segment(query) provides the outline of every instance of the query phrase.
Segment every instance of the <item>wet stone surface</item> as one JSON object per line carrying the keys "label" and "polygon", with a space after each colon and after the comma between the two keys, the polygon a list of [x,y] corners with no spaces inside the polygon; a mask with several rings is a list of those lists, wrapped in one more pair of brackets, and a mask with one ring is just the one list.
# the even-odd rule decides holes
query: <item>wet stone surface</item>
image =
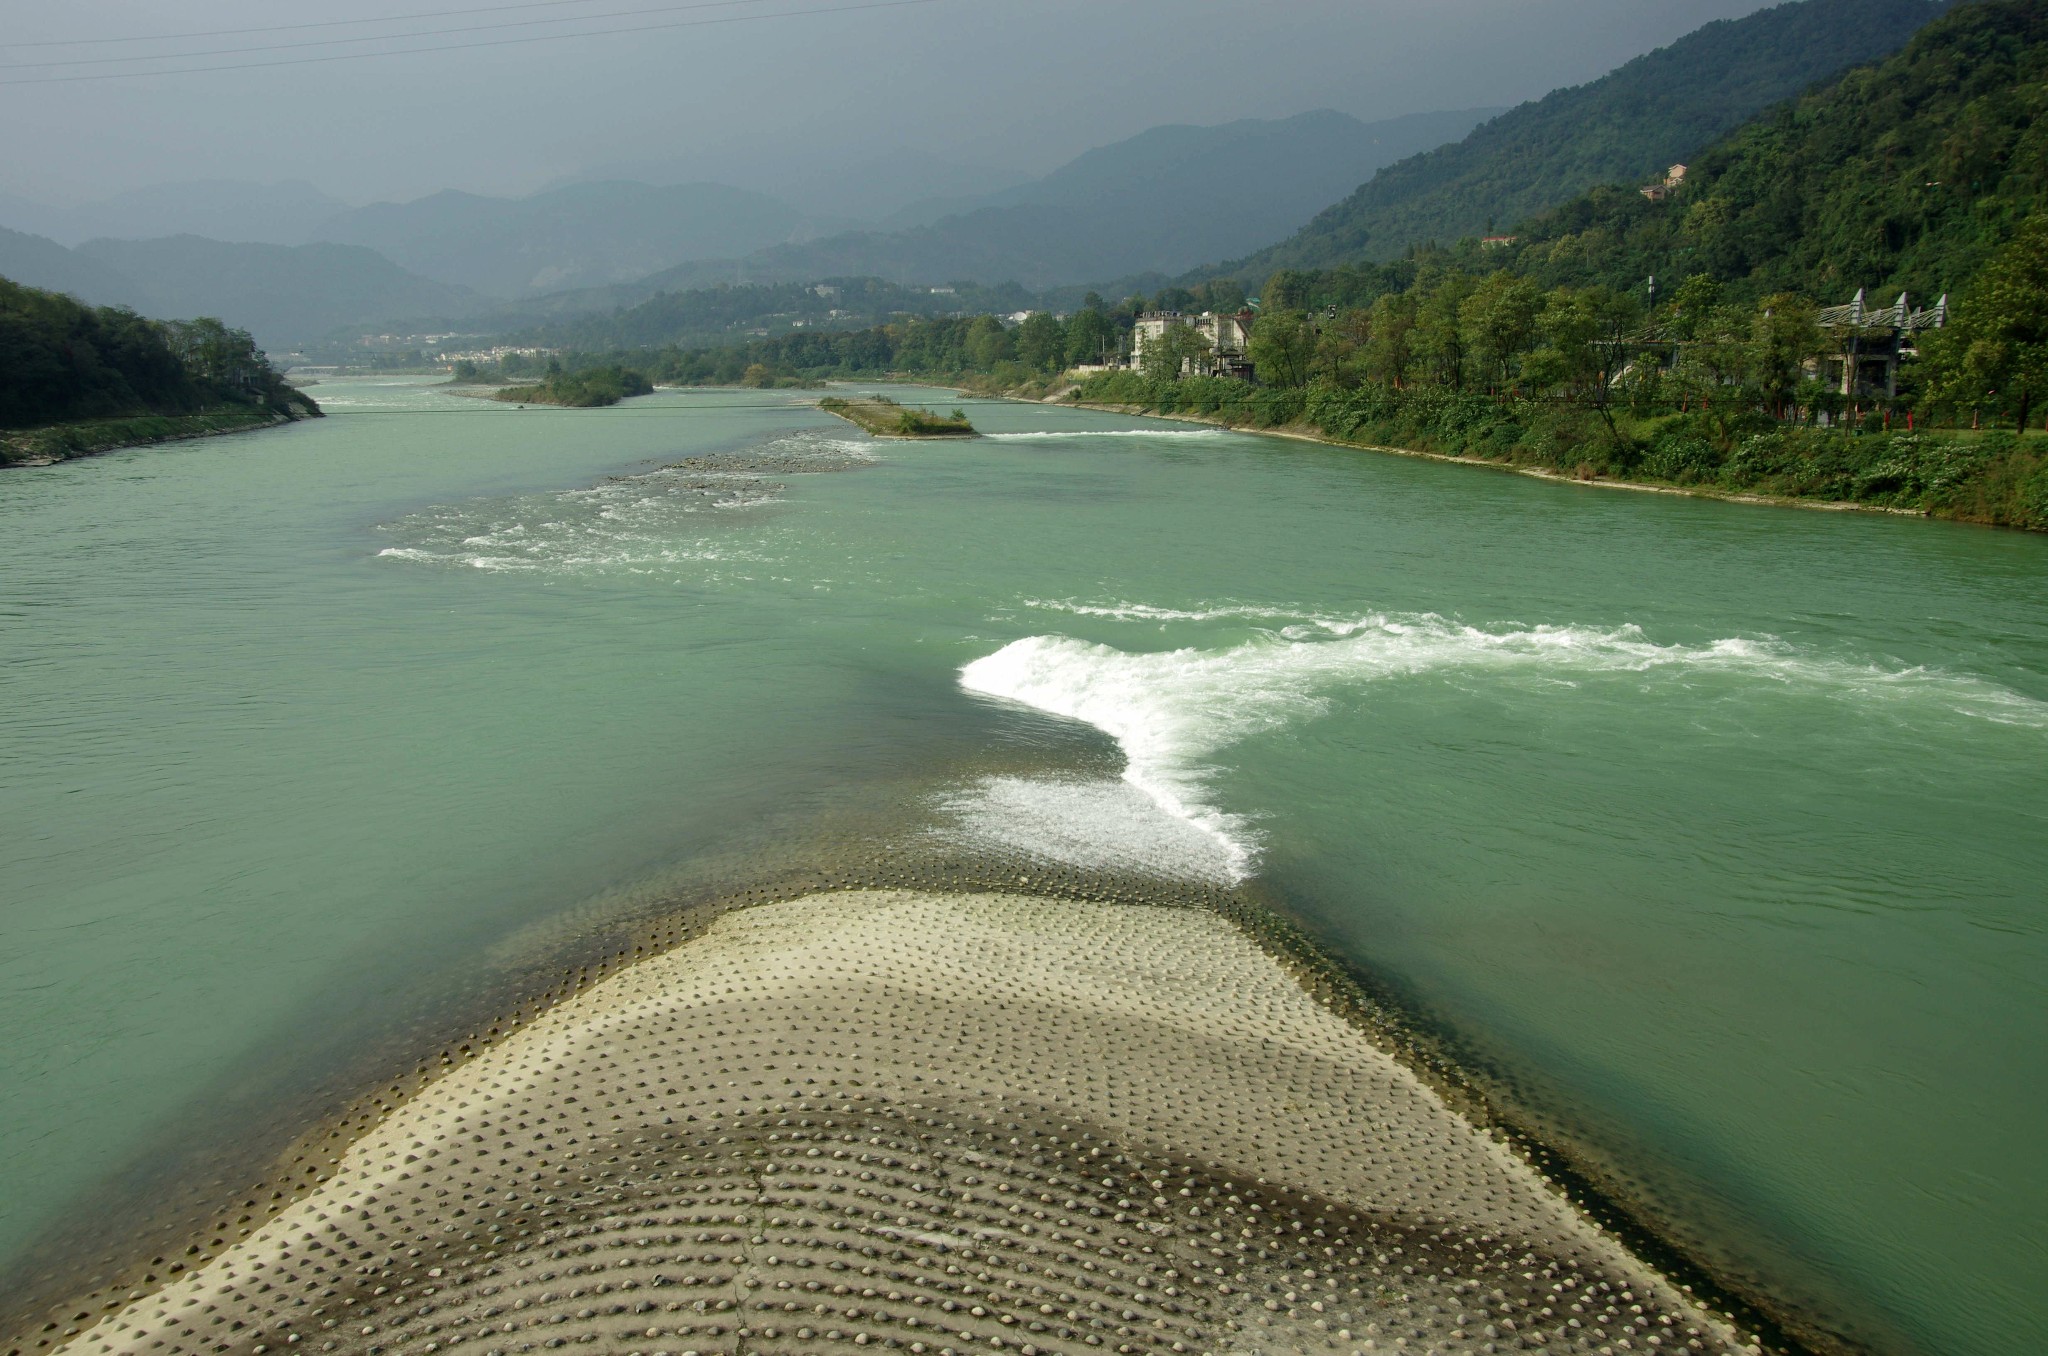
{"label": "wet stone surface", "polygon": [[54,1344],[79,1352],[666,1353],[810,1352],[881,1348],[915,1352],[1734,1352],[1754,1348],[1592,1227],[1515,1154],[1453,1116],[1430,1090],[1334,1015],[1225,921],[1204,911],[1002,896],[848,892],[725,914],[701,938],[616,973],[430,1085],[332,1163],[324,1183],[205,1265]]}

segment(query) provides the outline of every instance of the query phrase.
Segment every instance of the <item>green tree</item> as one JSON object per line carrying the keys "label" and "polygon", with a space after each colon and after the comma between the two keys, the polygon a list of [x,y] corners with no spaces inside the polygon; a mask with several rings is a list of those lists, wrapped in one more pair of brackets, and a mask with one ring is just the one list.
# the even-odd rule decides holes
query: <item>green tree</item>
{"label": "green tree", "polygon": [[1482,379],[1497,387],[1506,387],[1514,380],[1520,357],[1531,346],[1544,299],[1534,283],[1501,270],[1485,278],[1460,304],[1457,318]]}
{"label": "green tree", "polygon": [[1315,276],[1303,270],[1286,269],[1274,273],[1267,281],[1259,303],[1265,311],[1306,311],[1312,305]]}
{"label": "green tree", "polygon": [[1929,395],[1940,405],[1951,408],[1982,401],[2012,412],[2016,427],[2024,432],[2036,403],[2048,394],[2048,212],[2035,212],[1963,295],[1946,330],[1930,332],[1926,340]]}
{"label": "green tree", "polygon": [[1199,364],[1210,356],[1212,349],[1208,340],[1190,324],[1176,321],[1166,325],[1157,337],[1149,340],[1144,344],[1142,366],[1147,376],[1155,380],[1177,380],[1191,363]]}
{"label": "green tree", "polygon": [[1742,411],[1755,405],[1757,396],[1749,381],[1755,368],[1751,351],[1754,316],[1747,309],[1736,306],[1718,306],[1699,319],[1692,340],[1681,347],[1675,377],[1684,404],[1699,409],[1718,443],[1725,448],[1732,444],[1735,422]]}
{"label": "green tree", "polygon": [[1118,335],[1114,324],[1102,309],[1087,307],[1071,316],[1066,327],[1066,360],[1069,365],[1105,363],[1117,347]]}
{"label": "green tree", "polygon": [[1411,293],[1387,293],[1376,299],[1371,306],[1364,355],[1365,369],[1370,379],[1396,389],[1404,388],[1415,363],[1413,336],[1417,321],[1415,298]]}
{"label": "green tree", "polygon": [[1463,390],[1468,370],[1469,348],[1460,317],[1462,305],[1471,294],[1472,282],[1461,275],[1452,274],[1441,277],[1425,288],[1418,302],[1412,340],[1414,351],[1433,383],[1455,390]]}
{"label": "green tree", "polygon": [[1721,302],[1723,286],[1709,274],[1698,273],[1687,278],[1671,301],[1669,326],[1671,337],[1682,342],[1692,340],[1702,324]]}
{"label": "green tree", "polygon": [[1067,336],[1065,328],[1052,313],[1040,311],[1029,316],[1018,329],[1015,342],[1019,360],[1035,371],[1054,372],[1062,368],[1067,351]]}
{"label": "green tree", "polygon": [[1368,310],[1354,308],[1342,311],[1323,325],[1317,340],[1314,367],[1315,379],[1344,388],[1356,387],[1365,375],[1365,350],[1371,336],[1371,316]]}
{"label": "green tree", "polygon": [[1269,385],[1292,388],[1306,385],[1312,373],[1316,350],[1317,336],[1307,316],[1298,310],[1275,310],[1269,308],[1260,315],[1254,324],[1247,351],[1259,379]]}
{"label": "green tree", "polygon": [[1531,385],[1541,389],[1563,388],[1572,398],[1599,413],[1618,447],[1622,440],[1612,412],[1612,401],[1625,369],[1639,353],[1640,308],[1631,295],[1604,286],[1581,290],[1557,289],[1547,299],[1539,325],[1545,344],[1524,360],[1522,372]]}
{"label": "green tree", "polygon": [[1783,293],[1768,297],[1756,310],[1751,328],[1748,378],[1758,397],[1778,416],[1794,402],[1807,362],[1823,351],[1824,338],[1817,322],[1817,309],[1805,298]]}
{"label": "green tree", "polygon": [[966,343],[967,357],[977,369],[985,372],[992,371],[999,363],[1014,359],[1016,355],[1014,336],[993,316],[983,315],[975,318],[968,332]]}

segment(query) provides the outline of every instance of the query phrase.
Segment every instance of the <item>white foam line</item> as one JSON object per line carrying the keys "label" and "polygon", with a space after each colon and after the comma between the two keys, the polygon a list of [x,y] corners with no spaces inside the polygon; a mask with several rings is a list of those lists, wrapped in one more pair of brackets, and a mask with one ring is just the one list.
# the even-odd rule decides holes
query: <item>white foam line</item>
{"label": "white foam line", "polygon": [[1259,606],[1230,604],[1190,609],[1175,609],[1128,602],[1084,603],[1067,600],[1024,599],[1024,606],[1036,609],[1133,621],[1207,621],[1228,619],[1282,620],[1295,619],[1314,620],[1314,614]]}
{"label": "white foam line", "polygon": [[[1235,879],[1251,873],[1259,844],[1246,821],[1211,804],[1212,757],[1255,732],[1309,719],[1326,709],[1327,693],[1339,687],[1395,676],[1453,669],[1588,673],[1682,669],[1736,673],[1764,681],[1830,690],[1862,701],[1935,699],[1959,715],[2012,725],[2048,730],[2048,704],[1978,678],[1922,668],[1892,670],[1812,656],[1779,641],[1728,638],[1696,646],[1655,644],[1633,625],[1610,629],[1550,625],[1488,632],[1431,614],[1373,615],[1342,622],[1324,617],[1224,649],[1133,653],[1064,636],[1029,636],[962,667],[960,681],[964,689],[1085,722],[1116,739],[1126,758],[1124,779],[1167,811],[1220,843]],[[1107,615],[1201,617],[1208,613],[1123,606]]]}

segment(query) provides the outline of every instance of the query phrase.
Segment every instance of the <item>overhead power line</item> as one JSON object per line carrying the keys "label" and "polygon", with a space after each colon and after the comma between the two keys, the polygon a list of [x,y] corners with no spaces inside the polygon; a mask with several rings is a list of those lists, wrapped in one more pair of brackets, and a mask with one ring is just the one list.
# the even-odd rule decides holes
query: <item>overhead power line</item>
{"label": "overhead power line", "polygon": [[[764,4],[771,0],[701,0],[697,3],[663,5],[652,8],[417,31],[408,33],[378,34],[355,37],[331,37],[259,46],[21,63],[0,63],[0,70],[62,68],[144,62],[171,62],[214,56],[248,54],[309,48],[389,42],[548,25],[556,25],[660,14]],[[577,0],[587,4],[596,0]]]}
{"label": "overhead power line", "polygon": [[265,27],[207,30],[173,34],[137,35],[0,43],[0,47],[11,49],[62,46],[82,46],[137,42],[186,41],[213,37],[246,36],[335,27],[395,23],[496,12],[518,11],[598,3],[600,0],[528,0],[522,3],[369,18],[333,20]]}
{"label": "overhead power line", "polygon": [[[81,75],[45,76],[0,80],[0,86],[19,86],[146,78],[338,62],[397,56],[467,50],[623,34],[829,15],[942,3],[949,0],[872,0],[868,3],[822,8],[628,26],[574,33],[547,34],[381,51],[289,58],[279,60],[148,71],[123,71]],[[172,62],[180,58],[168,56],[159,59]]]}

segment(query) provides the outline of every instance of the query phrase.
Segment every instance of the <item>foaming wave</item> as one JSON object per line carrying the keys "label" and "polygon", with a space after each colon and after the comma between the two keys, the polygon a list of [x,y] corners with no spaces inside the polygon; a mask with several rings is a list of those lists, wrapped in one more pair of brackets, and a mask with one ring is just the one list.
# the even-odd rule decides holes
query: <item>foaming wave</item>
{"label": "foaming wave", "polygon": [[1430,614],[1309,620],[1224,649],[1134,653],[1062,636],[1027,636],[963,667],[962,688],[1089,723],[1117,740],[1126,758],[1125,781],[1215,843],[1232,880],[1251,874],[1260,844],[1249,822],[1212,804],[1213,757],[1248,736],[1318,716],[1340,688],[1400,676],[1443,671],[1527,672],[1557,676],[1660,671],[1730,674],[1759,681],[1813,688],[1868,702],[1933,700],[1964,716],[2048,730],[2048,704],[1973,677],[1920,668],[1892,670],[1812,656],[1780,641],[1731,638],[1696,646],[1655,644],[1633,625],[1610,629],[1553,625],[1489,631]]}
{"label": "foaming wave", "polygon": [[1254,605],[1224,604],[1187,609],[1166,608],[1139,603],[1120,602],[1086,603],[1069,600],[1024,599],[1024,606],[1035,609],[1061,612],[1073,615],[1100,617],[1131,621],[1208,621],[1230,619],[1245,619],[1262,621],[1315,620],[1314,614]]}
{"label": "foaming wave", "polygon": [[1178,439],[1208,439],[1226,436],[1227,430],[1212,428],[1181,430],[1139,429],[1123,430],[1029,431],[983,434],[983,439],[991,441],[1031,441],[1117,438]]}
{"label": "foaming wave", "polygon": [[1098,870],[1224,884],[1242,879],[1245,865],[1223,840],[1196,824],[1172,814],[1137,786],[1119,781],[993,777],[941,797],[938,804],[944,823],[932,832],[940,839],[979,849],[995,849],[1042,861]]}
{"label": "foaming wave", "polygon": [[590,573],[617,572],[663,572],[681,565],[734,558],[741,553],[714,535],[711,516],[775,502],[783,486],[754,475],[677,467],[612,479],[587,488],[479,500],[424,509],[379,529],[400,542],[379,552],[380,557],[408,562],[497,572]]}

